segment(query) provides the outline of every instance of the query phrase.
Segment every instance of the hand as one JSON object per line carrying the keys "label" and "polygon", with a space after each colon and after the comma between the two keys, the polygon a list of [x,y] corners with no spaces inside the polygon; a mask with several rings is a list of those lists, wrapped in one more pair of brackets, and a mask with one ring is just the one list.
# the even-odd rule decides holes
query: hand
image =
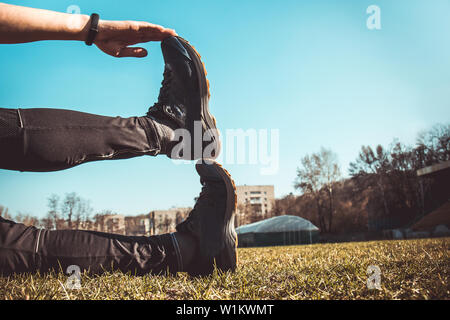
{"label": "hand", "polygon": [[94,42],[97,47],[105,53],[114,57],[136,57],[141,58],[147,56],[147,50],[141,47],[130,47],[128,46],[151,41],[161,41],[170,36],[175,36],[177,35],[175,31],[171,29],[167,29],[161,26],[146,22],[130,21],[116,21],[100,20],[98,27],[99,31]]}

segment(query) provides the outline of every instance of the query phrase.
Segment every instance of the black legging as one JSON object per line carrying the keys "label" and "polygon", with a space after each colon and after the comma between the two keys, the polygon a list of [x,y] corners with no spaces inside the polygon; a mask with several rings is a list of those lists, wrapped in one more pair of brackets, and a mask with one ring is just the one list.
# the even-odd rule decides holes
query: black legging
{"label": "black legging", "polygon": [[[0,109],[0,169],[27,171],[52,171],[66,169],[85,162],[97,160],[128,158],[147,154],[156,156],[161,149],[156,130],[151,120],[135,117],[128,118],[108,117],[67,110],[49,109]],[[169,234],[149,237],[134,237],[90,231],[68,230],[43,230],[6,220],[0,217],[0,274],[7,275],[14,273],[57,270],[61,268],[65,272],[69,265],[76,265],[83,271],[88,270],[92,273],[100,273],[106,270],[118,269],[125,272],[131,271],[137,274],[159,273],[168,269],[174,271],[180,268],[177,253],[178,248],[174,236]]]}
{"label": "black legging", "polygon": [[151,120],[140,117],[123,118],[119,117],[108,117],[68,110],[38,108],[40,109],[6,109],[0,108],[0,169],[6,169],[24,171],[53,171],[65,169],[90,161],[110,159],[121,159],[145,155],[157,155],[161,149],[156,130]]}
{"label": "black legging", "polygon": [[166,234],[147,237],[127,236],[92,231],[72,230],[52,230],[38,229],[32,226],[28,227],[24,225],[0,218],[0,275],[7,276],[15,273],[34,272],[38,271],[42,273],[53,271],[60,271],[67,272],[67,268],[71,265],[77,266],[81,272],[87,271],[91,274],[100,274],[106,271],[119,270],[123,272],[131,272],[136,275],[153,274],[174,273],[181,268],[176,253],[176,245],[172,234]]}

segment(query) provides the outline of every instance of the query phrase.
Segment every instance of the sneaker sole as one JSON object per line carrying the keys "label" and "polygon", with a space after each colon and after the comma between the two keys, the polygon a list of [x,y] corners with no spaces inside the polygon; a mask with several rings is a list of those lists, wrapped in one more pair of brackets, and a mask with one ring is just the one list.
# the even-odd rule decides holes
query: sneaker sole
{"label": "sneaker sole", "polygon": [[[228,171],[222,167],[219,163],[211,160],[207,160],[220,176],[225,183],[227,192],[227,196],[226,209],[224,217],[224,225],[225,225],[223,238],[225,243],[225,246],[215,258],[217,268],[222,271],[235,270],[238,262],[237,251],[238,240],[234,225],[235,215],[237,203],[236,188],[235,184]],[[197,162],[201,163],[202,161]]]}
{"label": "sneaker sole", "polygon": [[216,125],[216,121],[215,117],[211,114],[209,110],[210,88],[209,82],[206,76],[207,72],[204,64],[201,60],[201,56],[195,48],[186,40],[178,36],[176,37],[187,51],[192,59],[198,75],[199,86],[201,93],[201,103],[202,109],[201,111],[205,118],[204,120],[207,126],[206,130],[214,130],[217,132],[217,136],[213,134],[213,139],[215,144],[216,144],[214,149],[216,151],[213,158],[217,158],[220,153],[221,149],[220,133]]}

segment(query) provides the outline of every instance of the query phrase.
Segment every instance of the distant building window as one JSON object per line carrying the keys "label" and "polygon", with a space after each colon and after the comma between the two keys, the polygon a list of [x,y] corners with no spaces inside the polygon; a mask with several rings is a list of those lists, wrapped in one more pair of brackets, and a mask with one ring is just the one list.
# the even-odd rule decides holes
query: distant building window
{"label": "distant building window", "polygon": [[260,191],[251,191],[250,194],[256,194],[254,195],[258,194],[262,194],[261,193]]}
{"label": "distant building window", "polygon": [[254,204],[257,203],[261,203],[261,198],[259,197],[251,197],[250,199],[250,203]]}

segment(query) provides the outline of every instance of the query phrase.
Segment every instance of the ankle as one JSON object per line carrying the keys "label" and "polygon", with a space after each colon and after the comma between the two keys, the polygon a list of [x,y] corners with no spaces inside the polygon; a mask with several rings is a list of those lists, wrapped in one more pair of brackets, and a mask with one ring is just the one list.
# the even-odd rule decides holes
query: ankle
{"label": "ankle", "polygon": [[149,116],[145,116],[143,117],[139,117],[147,134],[147,137],[150,143],[156,143],[160,154],[167,154],[170,152],[174,137],[175,137],[175,131],[176,127],[174,124],[167,120],[156,119],[156,118]]}
{"label": "ankle", "polygon": [[191,235],[187,233],[181,232],[175,232],[173,234],[176,241],[178,245],[181,258],[182,271],[186,271],[190,265],[192,263],[197,250],[198,250],[197,245],[197,240]]}

